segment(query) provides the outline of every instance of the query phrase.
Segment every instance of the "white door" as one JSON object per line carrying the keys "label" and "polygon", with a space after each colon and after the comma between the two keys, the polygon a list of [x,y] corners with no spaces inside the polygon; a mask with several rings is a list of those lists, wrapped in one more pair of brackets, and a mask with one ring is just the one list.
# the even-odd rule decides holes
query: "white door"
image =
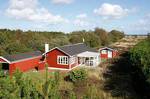
{"label": "white door", "polygon": [[112,51],[108,51],[108,58],[112,58]]}

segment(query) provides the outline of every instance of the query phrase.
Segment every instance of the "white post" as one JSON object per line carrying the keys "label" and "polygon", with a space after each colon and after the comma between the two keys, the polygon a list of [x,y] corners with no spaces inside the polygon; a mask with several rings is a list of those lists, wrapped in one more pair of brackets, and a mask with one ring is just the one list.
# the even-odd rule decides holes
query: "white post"
{"label": "white post", "polygon": [[45,44],[45,63],[46,61],[45,66],[45,73],[46,71],[45,76],[46,78],[45,81],[46,79],[45,84],[46,84],[48,80],[48,66],[47,62],[46,57],[47,52],[49,52],[49,44]]}

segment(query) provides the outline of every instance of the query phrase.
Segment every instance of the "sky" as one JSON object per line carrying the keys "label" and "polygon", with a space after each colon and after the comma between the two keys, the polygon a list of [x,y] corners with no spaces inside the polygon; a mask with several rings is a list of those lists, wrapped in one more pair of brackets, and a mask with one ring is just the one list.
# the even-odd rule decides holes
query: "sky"
{"label": "sky", "polygon": [[25,30],[44,31],[60,31],[68,33],[73,31],[84,30],[92,30],[97,27],[102,28],[103,28],[108,31],[115,29],[122,31],[123,31],[127,34],[145,34],[149,32],[150,32],[150,0],[0,0],[0,28],[17,29]]}

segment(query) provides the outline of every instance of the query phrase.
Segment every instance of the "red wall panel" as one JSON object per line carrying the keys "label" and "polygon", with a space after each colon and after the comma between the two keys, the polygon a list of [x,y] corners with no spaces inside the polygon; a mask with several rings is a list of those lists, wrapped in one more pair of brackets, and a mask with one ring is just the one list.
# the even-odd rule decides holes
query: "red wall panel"
{"label": "red wall panel", "polygon": [[9,69],[9,73],[11,74],[17,69],[18,69],[22,72],[25,72],[35,68],[36,67],[38,67],[40,62],[41,57],[36,57],[38,58],[34,58],[22,61],[15,62],[10,64]]}
{"label": "red wall panel", "polygon": [[45,62],[40,62],[38,68],[38,70],[43,70],[45,67]]}
{"label": "red wall panel", "polygon": [[[102,49],[100,52],[100,58],[108,58],[108,54],[103,54],[102,53]],[[108,53],[108,51],[106,52]],[[106,50],[106,49],[105,48],[105,50]]]}
{"label": "red wall panel", "polygon": [[113,53],[113,57],[119,56],[118,55],[118,51],[115,51],[114,49]]}
{"label": "red wall panel", "polygon": [[61,51],[57,49],[55,49],[47,53],[47,57],[46,60],[50,68],[51,67],[56,68],[60,68],[69,69],[69,65],[63,65],[57,64],[57,57],[58,55],[63,56],[68,56],[66,54]]}
{"label": "red wall panel", "polygon": [[100,57],[103,58],[108,58],[108,54],[101,54]]}

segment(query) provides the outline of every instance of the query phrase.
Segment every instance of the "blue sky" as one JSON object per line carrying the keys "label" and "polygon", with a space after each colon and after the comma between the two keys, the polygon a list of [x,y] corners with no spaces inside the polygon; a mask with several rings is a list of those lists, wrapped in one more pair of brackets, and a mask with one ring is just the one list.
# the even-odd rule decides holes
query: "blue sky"
{"label": "blue sky", "polygon": [[103,28],[109,31],[113,29],[117,29],[123,31],[128,34],[145,34],[150,31],[150,0],[1,0],[0,5],[0,28],[18,29],[27,30],[49,31],[56,31],[69,32],[79,30],[91,30],[97,27]]}

